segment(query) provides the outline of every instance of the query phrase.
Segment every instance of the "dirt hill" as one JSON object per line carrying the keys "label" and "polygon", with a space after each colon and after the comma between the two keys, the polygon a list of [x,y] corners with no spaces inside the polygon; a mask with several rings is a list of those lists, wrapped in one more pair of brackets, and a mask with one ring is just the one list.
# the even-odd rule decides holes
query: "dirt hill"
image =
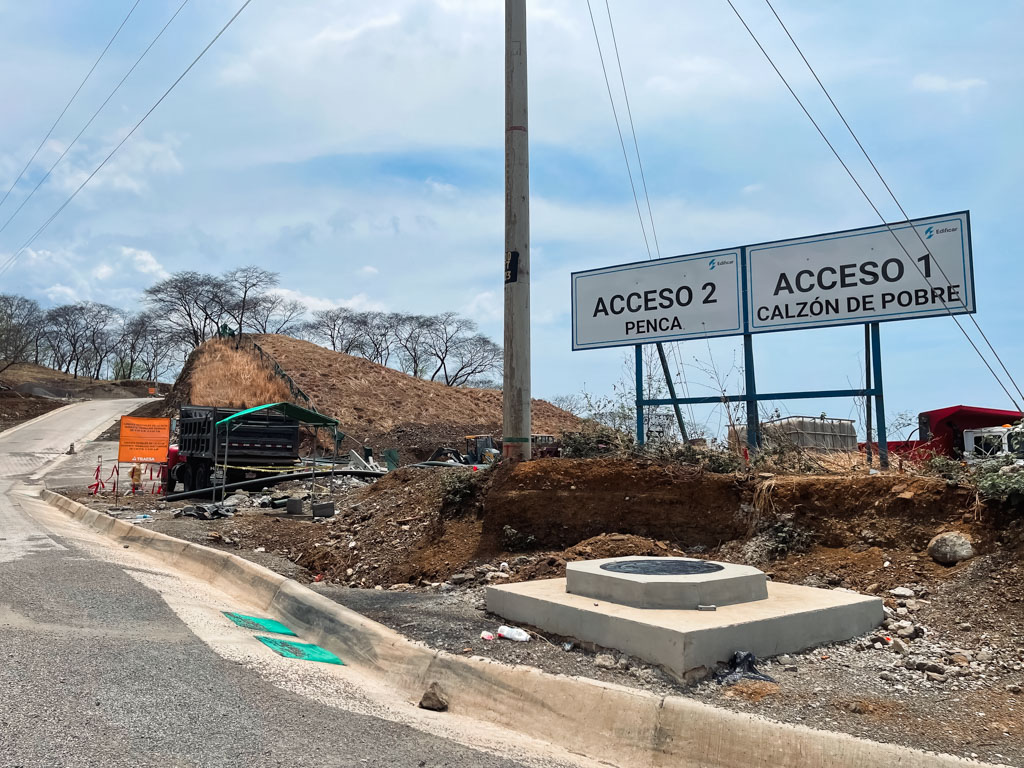
{"label": "dirt hill", "polygon": [[[18,363],[6,369],[0,377],[0,384],[20,393],[46,398],[63,398],[110,399],[146,396],[151,383],[146,382],[123,380],[114,381],[93,379],[85,375],[75,376],[42,366],[29,363]],[[166,391],[166,385],[161,385],[161,392]]]}
{"label": "dirt hill", "polygon": [[[502,397],[498,390],[452,387],[419,379],[359,357],[332,351],[313,343],[279,335],[266,335],[253,338],[310,398],[317,409],[338,419],[347,434],[378,449],[397,447],[403,452],[402,460],[422,460],[441,444],[458,445],[463,434],[501,434]],[[246,407],[264,402],[290,399],[286,386],[251,351],[228,349],[234,342],[212,341],[199,348],[186,364],[171,400],[198,404]],[[533,433],[557,434],[579,427],[580,419],[543,400],[533,400]]]}

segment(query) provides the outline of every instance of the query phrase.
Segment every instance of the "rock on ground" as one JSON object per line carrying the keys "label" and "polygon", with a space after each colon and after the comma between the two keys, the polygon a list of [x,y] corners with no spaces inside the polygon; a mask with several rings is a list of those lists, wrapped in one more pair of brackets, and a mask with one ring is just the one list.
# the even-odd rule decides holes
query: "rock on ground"
{"label": "rock on ground", "polygon": [[973,557],[975,553],[969,539],[961,533],[955,532],[947,532],[936,535],[929,543],[927,549],[928,554],[937,562],[947,565],[952,565]]}
{"label": "rock on ground", "polygon": [[436,682],[432,682],[427,689],[419,703],[419,707],[428,710],[442,712],[448,710],[448,702],[442,688]]}

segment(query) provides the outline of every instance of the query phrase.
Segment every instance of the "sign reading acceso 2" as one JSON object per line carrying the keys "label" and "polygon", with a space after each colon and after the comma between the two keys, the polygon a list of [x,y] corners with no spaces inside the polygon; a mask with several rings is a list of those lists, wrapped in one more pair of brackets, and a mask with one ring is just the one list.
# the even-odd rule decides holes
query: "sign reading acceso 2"
{"label": "sign reading acceso 2", "polygon": [[573,349],[646,343],[660,340],[720,336],[740,332],[742,327],[742,309],[739,291],[739,249],[661,259],[576,273],[572,275],[573,329]]}
{"label": "sign reading acceso 2", "polygon": [[[573,350],[815,327],[975,312],[969,212],[963,212],[879,226],[572,273]],[[740,300],[745,276],[746,302]]]}

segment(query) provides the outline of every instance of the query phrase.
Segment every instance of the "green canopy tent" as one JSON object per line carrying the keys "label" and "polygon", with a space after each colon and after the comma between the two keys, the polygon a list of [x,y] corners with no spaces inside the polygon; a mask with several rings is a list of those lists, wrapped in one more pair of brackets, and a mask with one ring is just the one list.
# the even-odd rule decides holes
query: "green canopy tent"
{"label": "green canopy tent", "polygon": [[321,413],[286,402],[278,402],[253,407],[239,411],[216,422],[214,426],[214,466],[216,467],[216,453],[219,443],[217,436],[219,428],[223,425],[226,431],[224,450],[224,470],[222,474],[221,500],[225,499],[229,442],[227,438],[231,428],[231,422],[249,415],[266,410],[273,410],[308,426],[314,427],[314,438],[312,463],[311,492],[315,493],[315,481],[316,451],[320,427],[333,429],[334,455],[331,468],[332,483],[337,457],[337,447],[339,443],[338,428],[339,421]]}

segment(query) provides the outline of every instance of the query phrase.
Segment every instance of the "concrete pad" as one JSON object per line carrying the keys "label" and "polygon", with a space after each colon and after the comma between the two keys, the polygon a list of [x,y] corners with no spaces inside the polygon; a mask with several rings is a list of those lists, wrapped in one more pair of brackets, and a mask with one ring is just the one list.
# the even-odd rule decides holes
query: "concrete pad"
{"label": "concrete pad", "polygon": [[868,632],[880,624],[884,617],[881,599],[838,590],[828,590],[771,582],[767,583],[767,599],[719,607],[716,611],[638,608],[567,593],[565,578],[486,587],[487,609],[507,620],[617,650],[662,666],[680,676],[727,661],[735,651],[750,651],[760,657],[797,652],[820,645],[845,640]]}
{"label": "concrete pad", "polygon": [[566,591],[573,594],[640,608],[685,609],[695,610],[702,606],[721,606],[766,599],[768,595],[766,586],[767,578],[762,571],[749,566],[679,557],[617,557],[567,563]]}

